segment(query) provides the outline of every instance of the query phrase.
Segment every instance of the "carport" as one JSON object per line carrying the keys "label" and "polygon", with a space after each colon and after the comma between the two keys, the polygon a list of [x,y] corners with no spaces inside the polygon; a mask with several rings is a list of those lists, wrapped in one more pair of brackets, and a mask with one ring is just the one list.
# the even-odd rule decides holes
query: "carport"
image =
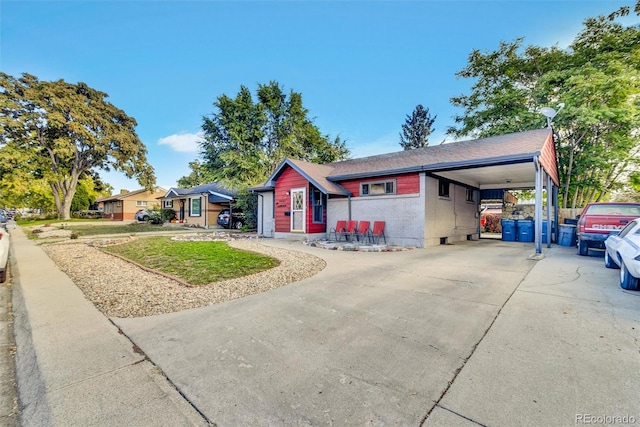
{"label": "carport", "polygon": [[[546,189],[546,206],[547,230],[552,230],[552,223],[556,225],[554,232],[558,236],[558,191],[559,183],[554,135],[551,128],[547,128],[536,131],[521,133],[521,139],[509,143],[511,149],[503,155],[498,152],[492,153],[492,147],[487,146],[487,157],[432,164],[425,166],[425,170],[432,175],[444,178],[467,185],[472,185],[480,190],[507,189],[516,190],[533,189],[535,193],[535,219],[543,218],[543,190]],[[542,254],[542,221],[536,220],[534,228],[535,255]],[[534,143],[543,133],[547,135],[543,143]],[[502,151],[506,148],[502,141],[499,145]],[[547,241],[547,247],[552,246],[550,237]],[[500,136],[490,138],[500,142]]]}

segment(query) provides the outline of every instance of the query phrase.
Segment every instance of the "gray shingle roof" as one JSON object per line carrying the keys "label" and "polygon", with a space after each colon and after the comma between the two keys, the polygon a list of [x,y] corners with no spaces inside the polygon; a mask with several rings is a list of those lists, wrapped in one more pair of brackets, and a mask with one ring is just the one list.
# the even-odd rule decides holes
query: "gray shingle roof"
{"label": "gray shingle roof", "polygon": [[172,197],[168,194],[172,193],[178,196],[186,196],[194,194],[212,193],[216,193],[228,196],[232,198],[237,194],[236,192],[227,188],[219,183],[208,183],[186,189],[185,188],[173,187],[166,193],[165,197]]}
{"label": "gray shingle roof", "polygon": [[503,161],[515,161],[519,159],[529,159],[541,151],[551,131],[549,128],[535,130],[464,141],[460,141],[417,149],[336,162],[326,165],[332,168],[331,173],[327,176],[329,180],[342,179],[364,175],[369,175],[421,170],[433,171],[473,165],[496,163]]}
{"label": "gray shingle roof", "polygon": [[532,161],[534,156],[540,154],[551,133],[551,128],[539,129],[472,140],[460,141],[417,149],[390,153],[342,161],[322,165],[293,159],[283,161],[265,184],[252,188],[256,191],[273,189],[276,180],[285,165],[290,166],[321,190],[329,194],[349,195],[348,191],[337,183],[342,180],[419,171],[439,171],[474,166],[474,167],[526,161]]}

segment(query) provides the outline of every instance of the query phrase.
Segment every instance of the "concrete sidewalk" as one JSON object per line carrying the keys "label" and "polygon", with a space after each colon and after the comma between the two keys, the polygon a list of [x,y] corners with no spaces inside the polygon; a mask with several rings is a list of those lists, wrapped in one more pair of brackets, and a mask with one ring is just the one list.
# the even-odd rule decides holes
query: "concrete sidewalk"
{"label": "concrete sidewalk", "polygon": [[11,232],[12,277],[14,314],[14,328],[17,347],[16,365],[20,412],[20,424],[26,426],[159,426],[208,425],[206,421],[179,393],[153,364],[103,315],[92,305],[66,275],[62,273],[41,249],[18,228]]}

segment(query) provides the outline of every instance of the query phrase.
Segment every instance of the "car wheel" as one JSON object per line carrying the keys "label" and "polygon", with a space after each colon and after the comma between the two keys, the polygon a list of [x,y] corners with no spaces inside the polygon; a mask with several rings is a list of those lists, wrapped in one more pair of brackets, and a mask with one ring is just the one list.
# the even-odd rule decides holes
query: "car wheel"
{"label": "car wheel", "polygon": [[614,269],[619,268],[617,264],[614,262],[613,261],[609,255],[608,251],[605,249],[604,259],[605,267],[607,268]]}
{"label": "car wheel", "polygon": [[145,216],[144,215],[142,219],[144,222],[148,222],[150,219],[150,217],[146,215]]}
{"label": "car wheel", "polygon": [[234,228],[236,229],[240,229],[244,226],[243,225],[242,221],[238,221],[234,223]]}
{"label": "car wheel", "polygon": [[579,255],[583,256],[587,256],[588,254],[588,243],[584,241],[580,240],[578,240],[578,251]]}
{"label": "car wheel", "polygon": [[620,269],[620,285],[623,289],[630,290],[638,290],[638,279],[632,276],[629,272],[624,263],[625,262],[621,262]]}

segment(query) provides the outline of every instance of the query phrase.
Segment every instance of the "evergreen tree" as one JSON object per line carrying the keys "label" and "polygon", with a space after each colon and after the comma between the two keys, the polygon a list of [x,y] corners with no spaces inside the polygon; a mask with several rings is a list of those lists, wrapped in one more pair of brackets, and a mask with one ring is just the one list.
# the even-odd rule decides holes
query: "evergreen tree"
{"label": "evergreen tree", "polygon": [[411,116],[407,115],[406,118],[405,124],[402,125],[402,133],[400,133],[400,144],[404,150],[427,147],[428,145],[428,137],[434,130],[432,126],[437,116],[431,117],[428,108],[425,109],[420,103],[416,107]]}
{"label": "evergreen tree", "polygon": [[287,95],[276,81],[265,85],[258,85],[256,102],[247,87],[243,85],[234,99],[226,95],[221,95],[214,104],[217,111],[210,116],[204,117],[202,126],[204,137],[200,143],[202,164],[211,173],[210,178],[223,183],[232,188],[239,188],[264,182],[282,160],[288,157],[316,163],[323,163],[345,159],[350,154],[344,142],[338,137],[332,140],[321,132],[308,116],[308,110],[302,106],[302,95],[292,91]]}

